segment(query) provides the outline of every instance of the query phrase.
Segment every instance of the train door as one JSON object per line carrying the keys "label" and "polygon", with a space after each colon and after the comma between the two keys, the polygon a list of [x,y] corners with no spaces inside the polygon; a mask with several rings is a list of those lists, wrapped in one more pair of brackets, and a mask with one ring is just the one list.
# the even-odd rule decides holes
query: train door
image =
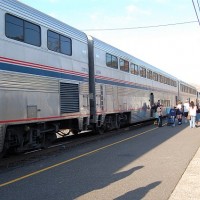
{"label": "train door", "polygon": [[[154,94],[152,93],[150,93],[150,100],[149,98],[150,105],[151,107],[154,103]],[[153,110],[151,109],[150,113],[150,117],[153,117]]]}
{"label": "train door", "polygon": [[102,112],[104,109],[104,98],[103,85],[97,85],[96,88],[96,106],[97,112]]}

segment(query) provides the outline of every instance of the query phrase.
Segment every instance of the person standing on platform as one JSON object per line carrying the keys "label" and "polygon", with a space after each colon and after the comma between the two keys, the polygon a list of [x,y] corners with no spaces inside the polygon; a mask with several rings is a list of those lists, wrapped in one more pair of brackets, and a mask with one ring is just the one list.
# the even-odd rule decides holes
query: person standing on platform
{"label": "person standing on platform", "polygon": [[151,117],[155,117],[155,114],[157,110],[156,104],[154,102],[151,106]]}
{"label": "person standing on platform", "polygon": [[197,105],[196,118],[196,127],[199,127],[200,119],[200,105]]}
{"label": "person standing on platform", "polygon": [[193,101],[191,101],[189,109],[190,123],[190,128],[195,128],[195,124],[196,116],[197,107],[195,105]]}
{"label": "person standing on platform", "polygon": [[184,120],[186,124],[188,122],[187,118],[188,116],[189,106],[189,102],[187,99],[183,105],[183,110]]}
{"label": "person standing on platform", "polygon": [[178,125],[181,125],[182,124],[182,120],[183,108],[182,103],[183,102],[179,101],[176,107],[177,109],[177,113]]}
{"label": "person standing on platform", "polygon": [[162,105],[159,105],[157,108],[158,122],[158,127],[162,127],[162,114],[163,116],[162,111]]}

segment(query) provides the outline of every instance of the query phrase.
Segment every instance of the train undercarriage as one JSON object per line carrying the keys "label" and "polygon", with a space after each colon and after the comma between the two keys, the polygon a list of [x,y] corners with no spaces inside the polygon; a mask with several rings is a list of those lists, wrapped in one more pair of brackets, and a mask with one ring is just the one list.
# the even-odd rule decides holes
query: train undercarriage
{"label": "train undercarriage", "polygon": [[45,148],[48,146],[59,137],[65,137],[69,135],[75,135],[80,133],[84,130],[92,131],[96,134],[103,134],[103,133],[114,129],[118,129],[123,126],[128,125],[130,121],[130,113],[116,113],[114,114],[108,114],[102,120],[102,116],[97,117],[99,120],[95,126],[90,125],[86,127],[86,125],[83,119],[83,124],[82,131],[76,128],[79,127],[79,123],[78,119],[71,119],[59,121],[44,122],[38,123],[23,124],[15,125],[10,125],[6,127],[4,142],[3,149],[3,153],[19,153],[28,151],[36,149]]}

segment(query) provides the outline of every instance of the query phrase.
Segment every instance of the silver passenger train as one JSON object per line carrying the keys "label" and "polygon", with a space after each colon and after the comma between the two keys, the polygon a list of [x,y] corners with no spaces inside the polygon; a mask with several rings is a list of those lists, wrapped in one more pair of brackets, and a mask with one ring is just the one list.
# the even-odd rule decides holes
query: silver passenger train
{"label": "silver passenger train", "polygon": [[99,133],[133,123],[153,118],[150,106],[159,99],[163,105],[165,111],[170,107],[176,104],[177,99],[183,100],[187,98],[195,100],[197,92],[195,87],[181,81],[175,77],[118,49],[95,38],[87,35],[83,32],[74,28],[15,0],[0,0],[0,79],[0,152],[11,150],[20,152],[31,149],[43,147],[48,142],[54,139],[59,131],[65,135],[63,130],[70,130],[70,133],[77,134],[82,131],[91,130]]}

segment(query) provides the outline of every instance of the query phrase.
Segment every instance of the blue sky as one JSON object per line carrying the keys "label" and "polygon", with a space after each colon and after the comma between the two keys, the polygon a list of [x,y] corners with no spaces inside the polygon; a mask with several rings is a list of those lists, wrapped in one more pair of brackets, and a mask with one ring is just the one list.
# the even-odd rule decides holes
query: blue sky
{"label": "blue sky", "polygon": [[[19,0],[22,2],[62,21],[74,27],[84,31],[88,34],[93,36],[118,48],[163,70],[177,77],[186,82],[195,83],[200,85],[200,58],[199,54],[200,50],[200,27],[198,23],[190,23],[182,25],[167,26],[154,28],[130,29],[126,30],[104,31],[88,31],[88,29],[107,29],[139,27],[178,23],[183,22],[197,21],[197,19],[192,2],[192,0],[107,0],[36,0]],[[199,15],[200,19],[200,11],[198,9]]]}

